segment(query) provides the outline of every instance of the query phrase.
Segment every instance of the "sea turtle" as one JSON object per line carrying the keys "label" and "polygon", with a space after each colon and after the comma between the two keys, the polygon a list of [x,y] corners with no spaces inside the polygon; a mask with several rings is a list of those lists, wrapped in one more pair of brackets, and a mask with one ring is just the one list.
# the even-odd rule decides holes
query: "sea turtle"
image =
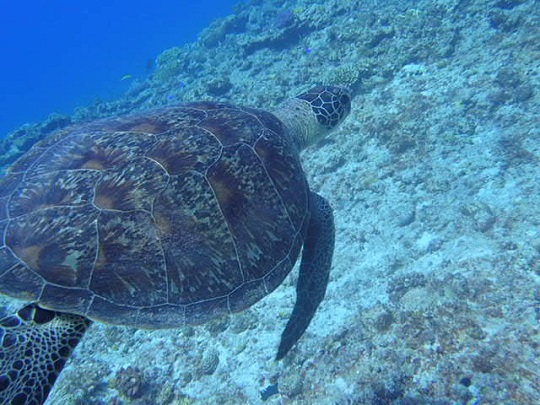
{"label": "sea turtle", "polygon": [[347,89],[321,85],[287,101],[274,112],[215,102],[195,102],[69,127],[43,139],[14,164],[0,183],[0,293],[30,302],[16,313],[0,320],[0,396],[3,404],[42,404],[72,351],[93,321],[152,329],[178,327],[187,324],[197,324],[247,308],[277,288],[291,270],[302,248],[296,303],[282,336],[276,358],[282,359],[307,328],[325,294],[334,246],[333,212],[325,199],[310,191],[300,163],[299,152],[338,126],[350,112],[351,96]]}

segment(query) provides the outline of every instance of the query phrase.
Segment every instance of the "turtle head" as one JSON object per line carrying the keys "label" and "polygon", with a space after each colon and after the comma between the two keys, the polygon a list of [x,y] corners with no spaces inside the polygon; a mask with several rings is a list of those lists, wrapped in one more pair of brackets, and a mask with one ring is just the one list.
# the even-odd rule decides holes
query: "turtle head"
{"label": "turtle head", "polygon": [[288,128],[290,135],[295,140],[300,150],[320,140],[338,126],[346,118],[350,111],[351,107],[351,94],[349,90],[343,87],[331,86],[316,86],[306,92],[299,95],[292,99],[286,101],[275,113],[285,125]]}
{"label": "turtle head", "polygon": [[343,87],[331,86],[317,86],[296,97],[297,99],[307,101],[319,124],[328,132],[332,131],[335,128],[348,116],[351,108],[351,94],[349,90]]}

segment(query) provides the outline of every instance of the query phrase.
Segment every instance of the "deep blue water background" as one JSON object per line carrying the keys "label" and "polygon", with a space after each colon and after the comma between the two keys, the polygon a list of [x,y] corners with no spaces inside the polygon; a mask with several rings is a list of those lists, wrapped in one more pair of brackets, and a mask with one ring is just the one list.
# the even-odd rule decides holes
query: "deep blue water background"
{"label": "deep blue water background", "polygon": [[149,1],[103,0],[81,1],[51,0],[31,0],[3,2],[0,16],[0,138],[23,123],[44,120],[51,112],[71,113],[76,106],[85,105],[97,99],[111,99],[118,96],[128,88],[130,80],[120,80],[125,74],[139,77],[147,75],[156,56],[165,49],[197,40],[197,34],[214,19],[230,14],[238,0],[163,0]]}

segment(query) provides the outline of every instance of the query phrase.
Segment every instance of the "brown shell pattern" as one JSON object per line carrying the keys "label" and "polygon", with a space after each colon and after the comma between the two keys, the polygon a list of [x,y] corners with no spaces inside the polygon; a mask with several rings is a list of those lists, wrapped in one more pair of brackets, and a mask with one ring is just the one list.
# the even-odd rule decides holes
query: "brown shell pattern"
{"label": "brown shell pattern", "polygon": [[194,103],[87,124],[59,132],[40,142],[12,166],[7,176],[0,181],[0,292],[26,300],[37,301],[47,308],[80,314],[105,322],[152,328],[176,327],[186,323],[201,323],[219,315],[244,309],[275,289],[289,272],[301,249],[308,220],[308,187],[295,149],[277,117],[263,111],[213,103]]}

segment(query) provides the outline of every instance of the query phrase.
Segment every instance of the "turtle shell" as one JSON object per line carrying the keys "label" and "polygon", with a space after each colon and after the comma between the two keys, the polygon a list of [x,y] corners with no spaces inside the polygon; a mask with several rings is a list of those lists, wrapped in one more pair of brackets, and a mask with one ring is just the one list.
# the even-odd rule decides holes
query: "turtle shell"
{"label": "turtle shell", "polygon": [[309,192],[297,151],[284,126],[275,116],[265,111],[215,103],[192,103],[134,115],[99,121],[62,130],[41,141],[11,167],[6,177],[0,180],[0,293],[37,303],[46,308],[83,315],[103,322],[150,328],[162,328],[201,323],[220,315],[245,309],[275,289],[291,270],[303,243],[309,218],[308,203]]}

